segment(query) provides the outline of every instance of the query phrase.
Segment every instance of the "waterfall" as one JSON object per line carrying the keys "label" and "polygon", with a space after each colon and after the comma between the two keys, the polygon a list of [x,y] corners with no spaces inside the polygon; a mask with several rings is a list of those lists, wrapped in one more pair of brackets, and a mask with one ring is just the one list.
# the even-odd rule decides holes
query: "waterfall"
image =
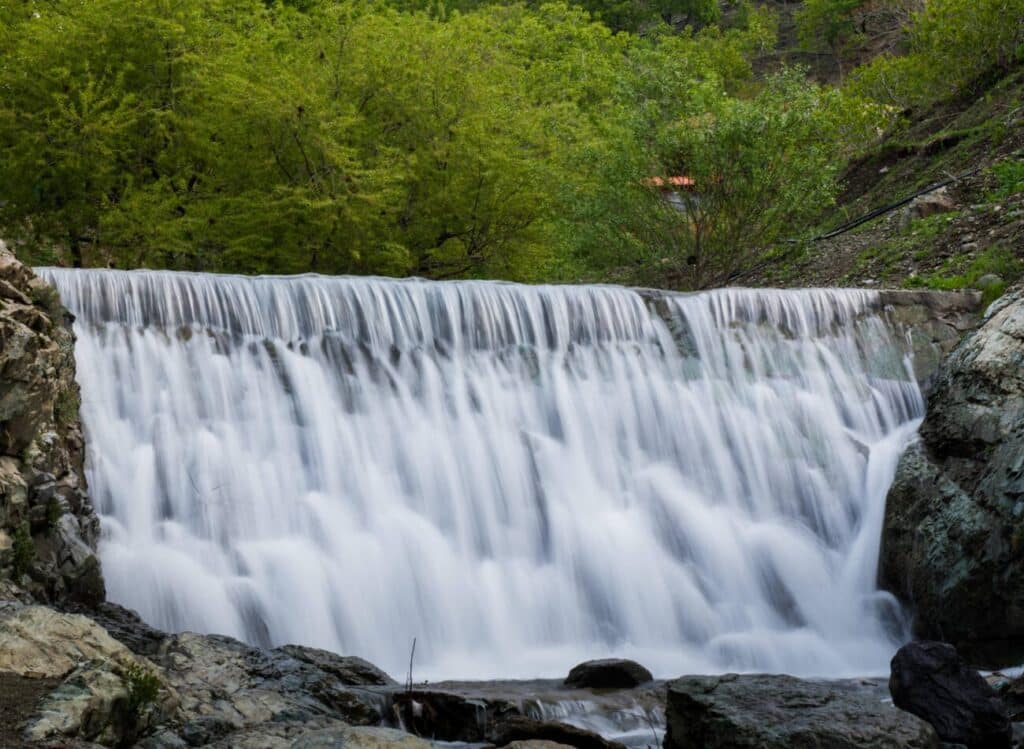
{"label": "waterfall", "polygon": [[162,629],[224,633],[258,644],[301,643],[365,657],[401,677],[416,637],[416,678],[556,677],[580,660],[614,654],[637,658],[660,676],[740,670],[835,676],[884,672],[906,630],[899,606],[874,584],[885,497],[899,455],[924,413],[899,337],[888,328],[872,292],[829,290],[724,290],[690,295],[649,293],[608,286],[554,286],[310,276],[250,278],[186,273],[41,268],[74,315],[90,490],[103,526],[101,555],[110,596]]}

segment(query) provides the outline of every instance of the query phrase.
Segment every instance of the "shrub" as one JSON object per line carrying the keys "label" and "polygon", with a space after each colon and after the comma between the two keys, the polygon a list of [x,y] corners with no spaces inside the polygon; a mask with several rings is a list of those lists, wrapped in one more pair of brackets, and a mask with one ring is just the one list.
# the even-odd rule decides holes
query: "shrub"
{"label": "shrub", "polygon": [[136,662],[126,668],[124,678],[128,692],[128,709],[134,716],[143,712],[147,707],[155,702],[160,688],[160,683],[155,673]]}

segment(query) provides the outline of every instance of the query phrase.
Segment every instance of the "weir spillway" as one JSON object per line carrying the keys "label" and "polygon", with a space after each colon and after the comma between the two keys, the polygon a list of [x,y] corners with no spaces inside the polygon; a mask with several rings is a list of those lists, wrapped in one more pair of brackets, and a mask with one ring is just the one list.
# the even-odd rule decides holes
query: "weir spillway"
{"label": "weir spillway", "polygon": [[885,496],[900,452],[916,430],[925,408],[902,340],[880,313],[877,294],[850,290],[738,290],[656,296],[611,286],[551,286],[312,276],[249,278],[173,272],[39,269],[74,315],[91,496],[102,519],[101,557],[110,597],[163,629],[227,634],[258,644],[300,643],[365,657],[400,677],[415,636],[417,678],[557,677],[579,660],[615,654],[637,658],[660,676],[740,670],[836,676],[882,672],[907,629],[897,602],[875,586]]}

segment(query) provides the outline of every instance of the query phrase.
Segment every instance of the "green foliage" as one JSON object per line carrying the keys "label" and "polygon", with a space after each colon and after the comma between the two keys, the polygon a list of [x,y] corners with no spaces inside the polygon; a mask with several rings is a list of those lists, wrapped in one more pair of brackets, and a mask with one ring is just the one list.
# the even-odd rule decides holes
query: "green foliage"
{"label": "green foliage", "polygon": [[1003,199],[1019,193],[1024,192],[1024,159],[1003,161],[993,166],[992,171],[996,179],[997,185],[992,197],[997,200]]}
{"label": "green foliage", "polygon": [[972,93],[972,89],[983,76],[1006,71],[1024,59],[1024,0],[931,0],[914,16],[910,29],[910,53],[903,56],[882,56],[857,71],[853,80],[856,91],[900,108],[931,103],[935,100]]}
{"label": "green foliage", "polygon": [[15,531],[12,542],[12,563],[15,579],[19,578],[28,572],[34,559],[35,549],[28,522],[24,521]]}
{"label": "green foliage", "polygon": [[[610,163],[648,174],[652,168],[642,123],[673,121],[708,100],[733,97],[751,76],[749,56],[774,38],[768,15],[751,11],[742,27],[723,32],[713,26],[680,34],[616,35],[581,9],[562,4],[488,5],[459,13],[436,7],[415,14],[359,1],[267,4],[257,0],[55,0],[34,2],[25,14],[25,0],[0,0],[0,14],[19,21],[0,49],[0,224],[26,257],[39,257],[52,246],[73,265],[167,268],[252,273],[366,273],[447,277],[495,276],[528,281],[573,278],[581,274],[575,234],[587,196],[604,179],[612,189],[634,175],[610,170]],[[702,1],[670,4],[659,10],[708,20],[719,5]]]}
{"label": "green foliage", "polygon": [[798,36],[801,43],[806,49],[817,50],[823,47],[831,51],[839,58],[842,49],[855,35],[857,30],[854,21],[853,12],[863,6],[867,0],[806,0],[796,15]]}
{"label": "green foliage", "polygon": [[138,715],[155,702],[159,694],[160,684],[158,677],[152,671],[137,663],[132,663],[126,668],[122,677],[126,685],[128,693],[128,709],[131,715]]}
{"label": "green foliage", "polygon": [[[836,175],[842,150],[837,133],[855,121],[861,104],[808,82],[799,71],[790,71],[770,80],[760,93],[750,100],[724,96],[713,82],[700,86],[688,112],[655,128],[641,122],[642,130],[631,137],[648,137],[649,161],[636,164],[631,179],[616,189],[598,194],[589,217],[589,230],[606,238],[604,246],[615,247],[605,258],[595,257],[603,245],[593,240],[584,246],[591,263],[631,259],[646,283],[699,289],[729,282],[736,273],[761,261],[764,251],[833,201],[837,188]],[[640,169],[653,162],[655,176],[687,176],[694,186],[670,191],[645,179]]]}

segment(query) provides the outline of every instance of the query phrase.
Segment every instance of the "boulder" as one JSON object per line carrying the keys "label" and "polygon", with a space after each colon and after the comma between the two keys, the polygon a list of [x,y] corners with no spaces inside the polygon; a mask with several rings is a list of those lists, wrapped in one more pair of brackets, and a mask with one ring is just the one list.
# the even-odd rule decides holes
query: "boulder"
{"label": "boulder", "polygon": [[651,672],[635,661],[624,659],[603,659],[588,661],[577,665],[571,669],[564,683],[568,686],[576,688],[632,688],[654,680]]}
{"label": "boulder", "polygon": [[947,188],[942,188],[916,198],[899,213],[898,225],[901,231],[908,229],[914,221],[934,215],[955,211],[957,207],[956,202],[949,193]]}
{"label": "boulder", "polygon": [[915,632],[919,638],[949,641],[973,664],[995,668],[1024,662],[1024,294],[1018,292],[1004,296],[990,307],[981,328],[964,340],[942,366],[928,398],[928,413],[917,440],[901,458],[888,496],[880,560],[880,582],[916,611]]}
{"label": "boulder", "polygon": [[938,642],[915,642],[902,647],[892,659],[889,687],[895,705],[929,722],[944,742],[966,745],[970,749],[1010,749],[1012,729],[1005,707],[987,681],[975,670],[970,668],[951,645]]}
{"label": "boulder", "polygon": [[938,749],[939,741],[933,728],[924,721],[887,703],[882,692],[851,682],[812,682],[785,676],[731,674],[723,676],[689,676],[670,683],[666,708],[667,730],[664,749],[833,749]]}
{"label": "boulder", "polygon": [[0,242],[0,580],[12,581],[40,602],[76,600],[97,604],[106,595],[96,551],[99,530],[98,519],[88,499],[84,469],[84,443],[79,416],[80,394],[75,378],[74,341],[69,316],[61,306],[57,291],[37,277]]}

